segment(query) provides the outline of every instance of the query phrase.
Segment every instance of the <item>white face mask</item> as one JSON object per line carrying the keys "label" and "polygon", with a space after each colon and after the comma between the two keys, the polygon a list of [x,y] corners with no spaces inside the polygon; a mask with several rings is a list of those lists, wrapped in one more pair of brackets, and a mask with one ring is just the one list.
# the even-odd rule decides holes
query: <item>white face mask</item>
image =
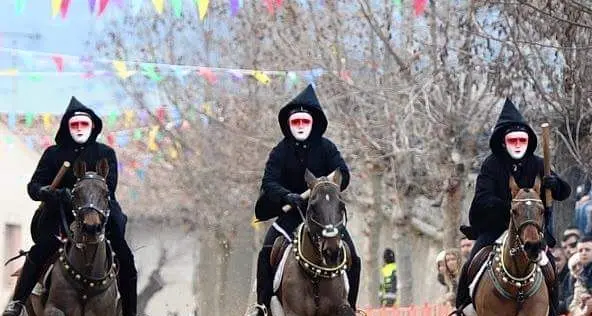
{"label": "white face mask", "polygon": [[298,112],[291,115],[288,120],[288,123],[290,127],[290,130],[295,139],[299,141],[304,141],[309,137],[312,130],[313,124],[313,120],[311,115],[307,113],[303,112]]}
{"label": "white face mask", "polygon": [[528,146],[529,137],[527,132],[521,131],[514,131],[516,132],[511,132],[505,135],[505,146],[507,151],[511,158],[518,160],[523,158],[526,153]]}
{"label": "white face mask", "polygon": [[91,118],[85,115],[75,115],[70,118],[68,123],[69,127],[70,134],[72,138],[76,143],[81,144],[86,143],[90,136],[92,132],[92,127],[93,127]]}

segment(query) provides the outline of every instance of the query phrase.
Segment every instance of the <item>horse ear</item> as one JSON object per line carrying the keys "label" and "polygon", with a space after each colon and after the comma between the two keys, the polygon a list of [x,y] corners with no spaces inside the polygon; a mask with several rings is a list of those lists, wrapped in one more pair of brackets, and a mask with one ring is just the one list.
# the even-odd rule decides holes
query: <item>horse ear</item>
{"label": "horse ear", "polygon": [[106,158],[102,158],[97,164],[96,168],[97,174],[104,178],[106,178],[109,172],[109,166]]}
{"label": "horse ear", "polygon": [[535,182],[533,188],[536,192],[540,194],[541,192],[541,186],[542,184],[541,179],[538,175],[535,180]]}
{"label": "horse ear", "polygon": [[307,169],[305,171],[304,179],[305,177],[305,182],[306,182],[309,189],[312,189],[316,183],[317,180],[314,174]]}
{"label": "horse ear", "polygon": [[340,168],[336,168],[338,169],[335,169],[334,174],[332,181],[338,186],[341,187],[342,181],[343,176],[341,171]]}
{"label": "horse ear", "polygon": [[75,162],[73,171],[76,178],[80,179],[80,178],[84,177],[84,176],[86,172],[86,163],[83,161],[78,161],[76,162]]}
{"label": "horse ear", "polygon": [[513,176],[510,176],[509,183],[509,185],[512,197],[515,197],[519,191],[520,189],[515,180]]}

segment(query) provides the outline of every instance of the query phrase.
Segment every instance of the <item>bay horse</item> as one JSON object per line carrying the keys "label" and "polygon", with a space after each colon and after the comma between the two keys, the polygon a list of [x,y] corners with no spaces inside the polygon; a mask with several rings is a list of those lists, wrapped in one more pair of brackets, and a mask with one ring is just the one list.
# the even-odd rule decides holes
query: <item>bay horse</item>
{"label": "bay horse", "polygon": [[[345,277],[351,256],[346,243],[341,240],[340,229],[345,229],[346,219],[345,205],[340,195],[340,188],[342,175],[338,168],[334,173],[334,177],[330,180],[326,177],[316,178],[309,170],[305,170],[305,180],[310,191],[308,207],[305,215],[301,214],[304,220],[297,230],[291,245],[291,253],[286,258],[278,296],[285,316],[344,316],[355,315],[355,311],[350,306],[347,300],[348,286]],[[272,308],[275,316],[281,316],[276,311]]]}
{"label": "bay horse", "polygon": [[51,275],[51,283],[47,294],[43,297],[36,295],[31,295],[27,304],[27,311],[29,315],[62,316],[116,316],[121,315],[121,308],[118,301],[117,274],[117,266],[115,262],[115,254],[105,236],[105,229],[109,214],[109,191],[105,180],[109,172],[109,167],[106,159],[102,159],[97,163],[96,172],[86,171],[86,165],[83,161],[74,164],[74,174],[78,179],[72,191],[72,201],[74,220],[70,226],[71,232],[59,250],[59,256],[54,263]]}
{"label": "bay horse", "polygon": [[510,177],[510,189],[512,197],[510,223],[507,231],[501,238],[501,246],[498,242],[494,246],[487,265],[477,286],[473,300],[476,312],[480,316],[508,315],[527,316],[548,316],[549,301],[548,288],[545,277],[551,266],[544,254],[544,216],[545,208],[541,199],[541,180],[537,177],[533,188],[519,188],[513,177]]}

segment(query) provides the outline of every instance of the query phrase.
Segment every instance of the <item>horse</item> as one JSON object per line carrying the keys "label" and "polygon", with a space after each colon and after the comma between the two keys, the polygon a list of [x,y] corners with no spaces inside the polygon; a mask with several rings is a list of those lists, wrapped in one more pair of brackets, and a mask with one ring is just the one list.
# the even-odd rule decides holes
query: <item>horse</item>
{"label": "horse", "polygon": [[510,189],[512,198],[510,211],[511,215],[508,230],[500,238],[489,255],[488,263],[477,286],[473,300],[476,312],[480,316],[508,315],[527,316],[548,316],[549,300],[548,287],[547,283],[553,276],[552,267],[544,253],[544,214],[545,208],[540,197],[541,189],[541,180],[537,177],[533,188],[519,188],[512,176],[510,182]]}
{"label": "horse", "polygon": [[[310,191],[310,196],[306,215],[301,214],[303,222],[296,231],[291,245],[291,251],[286,257],[280,287],[277,295],[283,310],[283,314],[287,316],[340,316],[356,315],[354,310],[347,301],[347,283],[344,277],[351,258],[348,247],[341,239],[340,229],[345,229],[346,219],[345,205],[340,195],[340,186],[342,178],[341,172],[337,168],[331,181],[326,177],[316,178],[309,170],[305,170],[305,180]],[[276,310],[272,307],[273,316],[282,316]],[[274,243],[274,250],[278,249]]]}
{"label": "horse", "polygon": [[97,163],[96,172],[86,171],[86,165],[83,161],[74,164],[74,174],[78,179],[72,191],[72,201],[74,220],[70,226],[71,232],[68,237],[63,240],[63,245],[59,250],[59,256],[54,262],[50,277],[51,282],[47,293],[43,296],[31,295],[26,305],[28,315],[63,316],[121,316],[121,307],[118,299],[117,276],[117,266],[115,262],[115,254],[111,248],[110,243],[105,237],[105,229],[109,214],[109,191],[105,180],[109,172],[109,167],[106,159],[102,159]]}

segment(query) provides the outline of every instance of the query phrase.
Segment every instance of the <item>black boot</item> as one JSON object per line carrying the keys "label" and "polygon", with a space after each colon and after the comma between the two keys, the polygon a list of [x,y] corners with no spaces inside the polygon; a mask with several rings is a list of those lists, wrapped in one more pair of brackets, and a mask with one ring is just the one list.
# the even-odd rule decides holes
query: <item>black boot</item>
{"label": "black boot", "polygon": [[467,261],[463,266],[459,279],[456,297],[456,307],[459,311],[463,309],[472,303],[469,290],[468,277],[467,275],[468,271],[468,267],[469,265]]}
{"label": "black boot", "polygon": [[38,265],[36,264],[27,257],[24,264],[17,282],[14,293],[13,298],[6,308],[2,315],[3,316],[19,316],[24,308],[24,305],[34,287],[38,280],[40,273]]}
{"label": "black boot", "polygon": [[347,273],[349,285],[348,301],[352,309],[355,311],[357,310],[356,303],[357,305],[357,300],[359,288],[360,275],[361,265],[361,261],[359,257],[355,256],[356,257],[352,257],[352,266],[348,269]]}
{"label": "black boot", "polygon": [[127,278],[121,275],[120,275],[118,279],[119,292],[121,297],[122,315],[125,316],[137,316],[137,277],[131,277]]}
{"label": "black boot", "polygon": [[[263,247],[259,254],[258,258],[257,275],[257,305],[264,306],[267,311],[269,311],[271,299],[273,295],[273,269],[270,263],[270,256],[271,248],[267,247]],[[258,312],[258,316],[262,316],[266,314],[261,307]]]}

